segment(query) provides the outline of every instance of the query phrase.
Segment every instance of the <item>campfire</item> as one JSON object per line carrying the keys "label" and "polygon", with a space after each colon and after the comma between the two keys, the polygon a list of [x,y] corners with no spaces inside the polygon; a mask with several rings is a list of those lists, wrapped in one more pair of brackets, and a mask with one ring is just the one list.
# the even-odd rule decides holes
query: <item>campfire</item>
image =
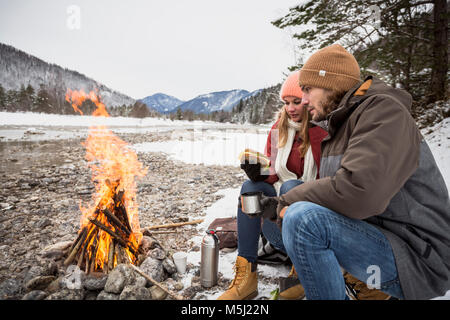
{"label": "campfire", "polygon": [[[73,243],[64,262],[65,266],[76,263],[78,267],[87,273],[98,272],[107,273],[120,263],[126,263],[137,264],[138,255],[142,252],[139,245],[142,238],[138,216],[138,205],[136,199],[136,184],[135,179],[144,177],[147,171],[138,160],[136,154],[128,145],[104,125],[95,125],[90,128],[88,137],[83,145],[86,149],[86,159],[92,172],[92,180],[95,186],[95,190],[91,204],[84,205],[80,204],[81,215],[80,228],[77,238]],[[90,99],[98,107],[92,115],[109,117],[105,106],[94,92],[73,91],[69,89],[66,95],[66,100],[73,105],[74,110],[82,114],[80,107],[85,100]]]}

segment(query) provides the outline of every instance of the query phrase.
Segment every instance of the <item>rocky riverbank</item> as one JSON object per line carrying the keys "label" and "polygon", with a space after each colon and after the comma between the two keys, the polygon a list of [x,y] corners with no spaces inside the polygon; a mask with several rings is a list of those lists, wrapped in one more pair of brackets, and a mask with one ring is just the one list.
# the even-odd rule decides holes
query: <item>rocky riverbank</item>
{"label": "rocky riverbank", "polygon": [[[84,158],[85,151],[81,139],[33,142],[0,142],[0,213],[0,298],[33,299],[55,298],[54,294],[64,289],[64,278],[70,276],[62,265],[62,250],[57,247],[75,239],[79,228],[80,211],[79,204],[89,202],[94,191],[90,170]],[[138,182],[139,217],[141,229],[154,225],[187,221],[201,218],[205,213],[205,209],[221,198],[214,193],[223,188],[238,188],[245,179],[239,167],[193,165],[170,160],[163,154],[153,153],[138,153],[139,160],[148,168],[148,175]],[[186,297],[192,298],[196,291],[181,287],[175,272],[170,273],[170,256],[177,251],[200,250],[191,246],[190,239],[199,233],[194,226],[184,226],[178,228],[176,233],[148,235],[147,240],[157,244],[148,252],[148,256],[166,266],[163,271],[163,279],[169,287],[181,290]],[[83,278],[83,292],[65,292],[55,297],[64,299],[93,298],[88,288],[92,287],[97,299],[112,274],[108,277],[102,276]],[[171,132],[154,133],[145,134],[119,134],[120,138],[131,144],[145,142],[170,140]],[[145,282],[134,279],[123,284],[120,292],[105,292],[102,298],[133,298],[126,286],[140,285]],[[145,298],[158,296],[147,282],[143,287],[154,292],[149,295],[139,289]],[[115,274],[127,272],[124,266]],[[117,295],[110,297],[105,293]],[[199,268],[191,265],[187,268]],[[157,247],[161,252],[154,252]]]}

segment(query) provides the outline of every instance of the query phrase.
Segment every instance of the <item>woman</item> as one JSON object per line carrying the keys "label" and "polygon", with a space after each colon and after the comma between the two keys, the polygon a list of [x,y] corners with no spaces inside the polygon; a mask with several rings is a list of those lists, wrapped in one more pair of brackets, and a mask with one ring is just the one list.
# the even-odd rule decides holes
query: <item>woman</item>
{"label": "woman", "polygon": [[[313,126],[309,123],[309,113],[302,103],[302,92],[298,84],[299,72],[298,71],[289,75],[283,84],[280,93],[280,97],[284,104],[277,116],[277,120],[269,132],[265,150],[265,154],[270,160],[270,170],[261,170],[261,163],[251,164],[247,162],[241,165],[250,180],[245,181],[241,189],[241,193],[261,191],[266,196],[272,197],[283,194],[300,184],[318,177],[320,158],[320,143],[327,134],[323,129]],[[228,290],[219,297],[220,300],[238,300],[254,298],[257,294],[257,276],[256,272],[258,244],[261,229],[266,239],[277,249],[285,252],[280,230],[274,222],[267,219],[257,218],[251,218],[246,215],[238,208],[237,218],[238,228],[238,255],[235,266],[236,274]]]}

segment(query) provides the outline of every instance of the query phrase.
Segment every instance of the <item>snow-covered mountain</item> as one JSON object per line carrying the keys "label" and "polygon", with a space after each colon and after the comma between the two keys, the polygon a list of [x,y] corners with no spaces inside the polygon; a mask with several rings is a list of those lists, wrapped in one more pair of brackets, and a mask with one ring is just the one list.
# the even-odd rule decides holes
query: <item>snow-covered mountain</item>
{"label": "snow-covered mountain", "polygon": [[242,99],[244,100],[248,98],[256,95],[262,91],[260,90],[256,90],[252,92],[245,90],[235,89],[235,90],[215,92],[200,95],[188,101],[183,101],[172,96],[161,93],[158,93],[139,100],[141,102],[145,104],[149,107],[155,109],[161,113],[175,113],[179,107],[181,111],[191,110],[196,114],[204,113],[208,114],[212,112],[223,110],[224,111],[231,111],[236,104]]}
{"label": "snow-covered mountain", "polygon": [[200,95],[195,98],[185,102],[179,106],[181,111],[190,110],[197,114],[202,113],[209,113],[222,110],[225,111],[231,111],[234,106],[241,100],[253,94],[246,90],[235,89],[237,90],[224,91],[216,92]]}
{"label": "snow-covered mountain", "polygon": [[176,110],[178,106],[179,106],[185,102],[175,97],[161,93],[157,93],[139,100],[141,102],[145,104],[150,108],[152,108],[161,113],[169,113]]}
{"label": "snow-covered mountain", "polygon": [[27,86],[29,83],[36,91],[42,85],[59,96],[63,96],[68,88],[75,90],[83,90],[88,92],[95,89],[102,98],[104,103],[109,107],[134,104],[136,99],[111,89],[100,83],[78,72],[63,68],[55,64],[48,63],[38,58],[6,44],[0,43],[0,83],[5,90],[16,90],[20,89],[21,85]]}

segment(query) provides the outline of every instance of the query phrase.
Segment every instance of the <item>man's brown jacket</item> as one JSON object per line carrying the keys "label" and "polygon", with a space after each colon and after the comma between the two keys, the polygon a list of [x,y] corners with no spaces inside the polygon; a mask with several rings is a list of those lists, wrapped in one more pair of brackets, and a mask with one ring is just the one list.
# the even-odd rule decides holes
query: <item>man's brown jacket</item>
{"label": "man's brown jacket", "polygon": [[320,170],[320,179],[302,184],[280,197],[279,211],[284,206],[299,201],[308,201],[318,204],[350,218],[361,219],[377,227],[388,238],[393,250],[401,285],[406,299],[427,299],[442,295],[450,288],[450,203],[448,190],[431,152],[416,125],[410,113],[412,98],[406,91],[390,87],[378,79],[369,77],[363,84],[359,83],[346,94],[336,110],[330,113],[321,125],[327,130],[329,135],[323,140]]}

